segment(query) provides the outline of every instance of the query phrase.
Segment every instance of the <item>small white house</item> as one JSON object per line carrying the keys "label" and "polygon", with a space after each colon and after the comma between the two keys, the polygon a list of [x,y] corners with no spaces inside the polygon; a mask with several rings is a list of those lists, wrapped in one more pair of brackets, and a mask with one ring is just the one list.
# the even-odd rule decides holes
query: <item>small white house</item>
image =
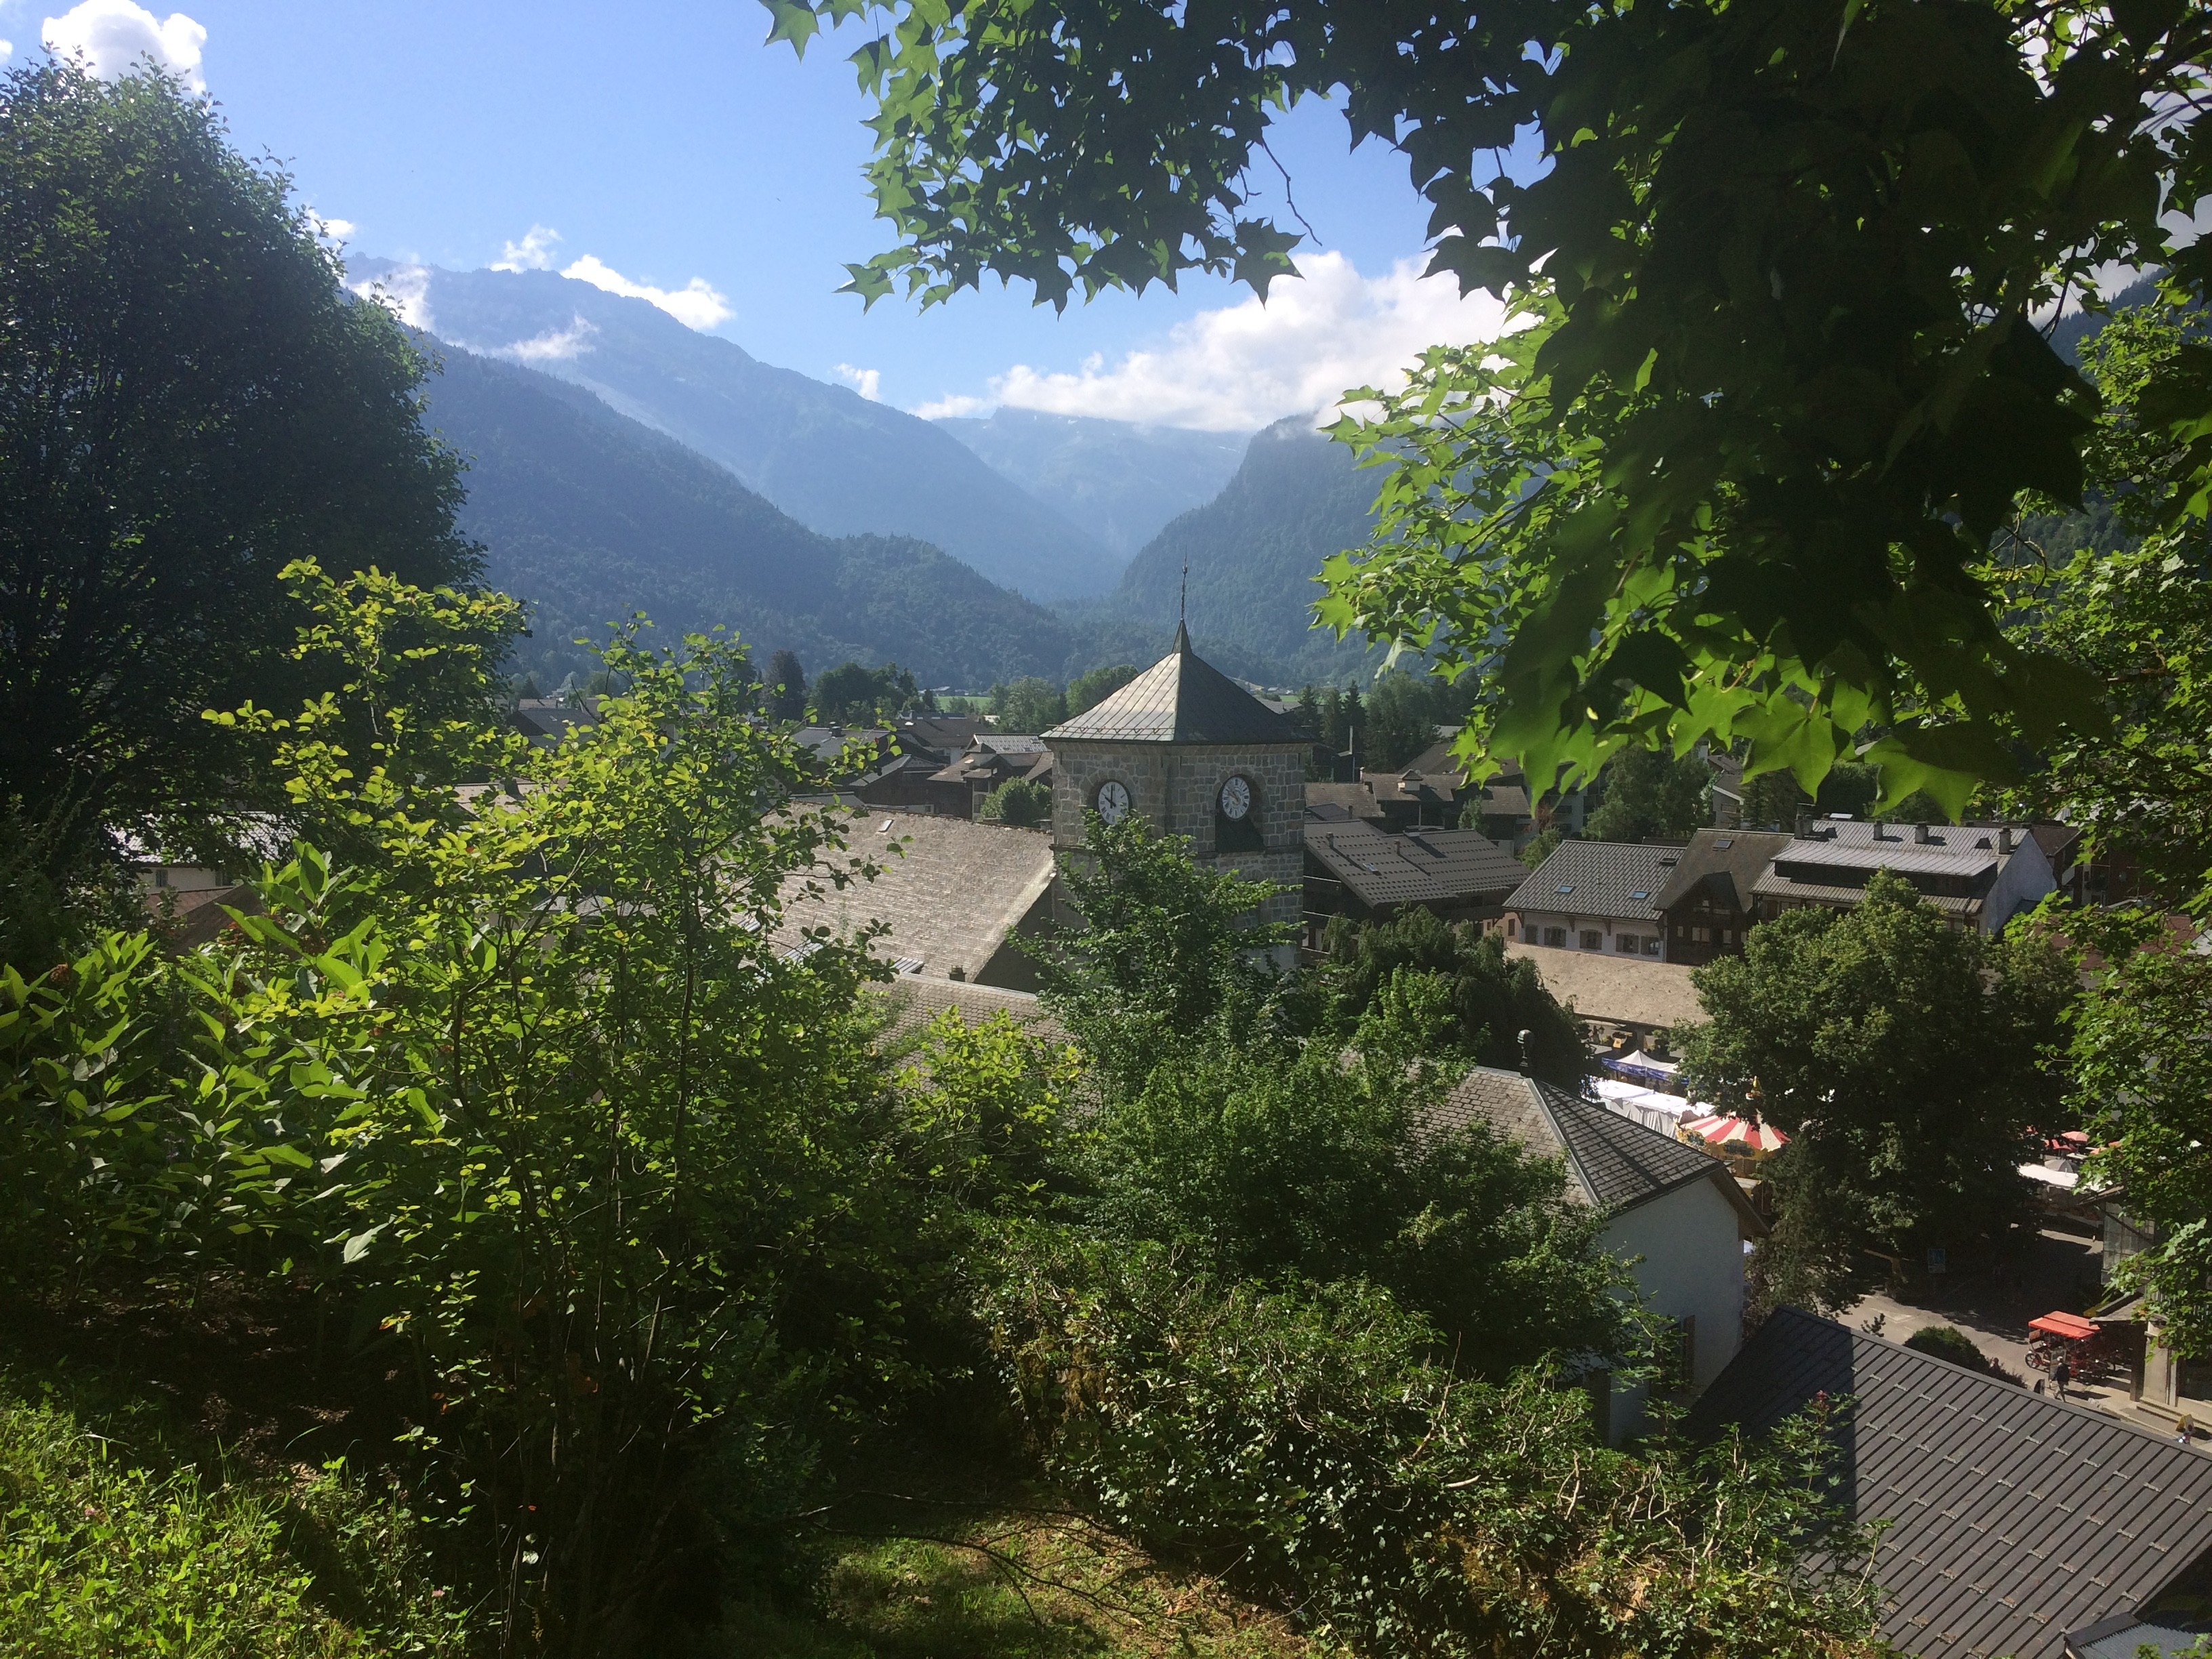
{"label": "small white house", "polygon": [[[1579,1097],[1520,1073],[1479,1066],[1453,1091],[1425,1127],[1436,1131],[1484,1122],[1535,1155],[1564,1162],[1570,1199],[1598,1208],[1607,1218],[1605,1248],[1628,1262],[1638,1295],[1647,1308],[1673,1322],[1680,1342],[1684,1371],[1692,1389],[1702,1389],[1733,1359],[1742,1343],[1745,1243],[1766,1231],[1724,1163],[1716,1158]],[[1642,1423],[1644,1385],[1614,1382],[1598,1395],[1602,1425],[1614,1444],[1635,1432]]]}

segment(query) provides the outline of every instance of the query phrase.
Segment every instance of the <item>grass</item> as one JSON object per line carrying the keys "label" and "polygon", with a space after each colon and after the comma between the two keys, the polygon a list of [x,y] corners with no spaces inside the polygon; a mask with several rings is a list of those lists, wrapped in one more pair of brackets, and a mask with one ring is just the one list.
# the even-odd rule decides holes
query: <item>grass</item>
{"label": "grass", "polygon": [[0,1373],[0,1652],[28,1659],[107,1659],[108,1656],[190,1656],[191,1659],[340,1659],[372,1655],[453,1656],[461,1651],[460,1621],[422,1574],[410,1518],[395,1501],[376,1498],[337,1470],[307,1471],[292,1478],[216,1479],[173,1455],[155,1410],[124,1407],[84,1413],[52,1384],[33,1390]]}
{"label": "grass", "polygon": [[744,1606],[727,1616],[708,1651],[720,1659],[1322,1659],[1318,1645],[1297,1636],[1281,1616],[1243,1602],[1203,1576],[1176,1571],[1074,1517],[1007,1505],[971,1511],[965,1519],[902,1517],[915,1536],[850,1536],[827,1577],[820,1610],[805,1619]]}

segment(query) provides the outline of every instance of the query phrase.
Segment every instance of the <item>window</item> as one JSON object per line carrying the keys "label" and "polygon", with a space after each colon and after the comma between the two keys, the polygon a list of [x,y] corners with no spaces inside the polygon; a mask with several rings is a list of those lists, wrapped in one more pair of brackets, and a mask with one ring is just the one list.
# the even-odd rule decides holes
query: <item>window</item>
{"label": "window", "polygon": [[1657,936],[1649,936],[1644,942],[1644,952],[1646,957],[1661,957],[1662,951],[1662,939]]}
{"label": "window", "polygon": [[1546,945],[1559,948],[1564,948],[1567,943],[1566,930],[1562,927],[1547,927],[1543,931],[1543,942]]}
{"label": "window", "polygon": [[1601,931],[1586,929],[1579,932],[1580,948],[1585,951],[1598,951],[1602,949],[1603,937]]}
{"label": "window", "polygon": [[1508,938],[1513,938],[1516,936],[1517,918],[1507,916],[1505,925],[1505,932]]}
{"label": "window", "polygon": [[1695,1316],[1686,1316],[1676,1322],[1674,1334],[1678,1345],[1674,1357],[1679,1368],[1679,1385],[1693,1386],[1696,1377]]}
{"label": "window", "polygon": [[1633,954],[1638,951],[1641,943],[1636,934],[1621,933],[1615,936],[1615,948],[1617,951]]}

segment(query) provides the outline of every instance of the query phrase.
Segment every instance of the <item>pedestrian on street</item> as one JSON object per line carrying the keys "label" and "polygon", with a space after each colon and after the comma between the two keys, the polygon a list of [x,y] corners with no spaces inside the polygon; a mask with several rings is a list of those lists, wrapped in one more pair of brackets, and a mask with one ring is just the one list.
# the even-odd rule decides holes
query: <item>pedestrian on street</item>
{"label": "pedestrian on street", "polygon": [[2071,1368],[2068,1361],[2061,1358],[2053,1366],[2051,1375],[2056,1393],[2062,1400],[2065,1398],[2068,1385],[2072,1376]]}

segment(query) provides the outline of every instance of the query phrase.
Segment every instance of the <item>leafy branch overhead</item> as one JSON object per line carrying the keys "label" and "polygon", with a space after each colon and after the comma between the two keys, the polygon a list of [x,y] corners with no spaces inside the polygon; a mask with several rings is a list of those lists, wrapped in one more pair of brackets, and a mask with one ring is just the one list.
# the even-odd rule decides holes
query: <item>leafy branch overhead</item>
{"label": "leafy branch overhead", "polygon": [[[1041,303],[1209,272],[1269,291],[1300,238],[1254,206],[1249,171],[1273,121],[1310,94],[1339,101],[1353,138],[1395,144],[1431,210],[1431,270],[1509,298],[1514,332],[1486,349],[1431,352],[1409,386],[1337,432],[1382,470],[1382,527],[1367,550],[1332,561],[1321,621],[1431,651],[1452,672],[1481,672],[1494,692],[1464,738],[1468,749],[1588,773],[1626,744],[1747,741],[1753,773],[1786,768],[1808,788],[1851,752],[1881,763],[1888,799],[1924,787],[1956,808],[1975,781],[2014,777],[2017,750],[2097,731],[2103,716],[2091,678],[2002,636],[1980,561],[2023,495],[2077,502],[2097,395],[2051,349],[2039,325],[2109,264],[2165,269],[2168,304],[2200,295],[2211,254],[2176,228],[2212,183],[2197,125],[2212,15],[2174,0],[2115,4],[1835,0],[1583,7],[1532,0],[1442,8],[1381,0],[1163,6],[1115,0],[908,0],[851,58],[875,108],[871,185],[896,246],[852,270],[852,292],[939,302],[989,275],[1032,283]],[[2202,518],[2212,494],[2206,374],[2180,360],[2144,404],[2189,462],[2166,510]],[[865,13],[853,0],[768,0],[775,37],[795,46]]]}

